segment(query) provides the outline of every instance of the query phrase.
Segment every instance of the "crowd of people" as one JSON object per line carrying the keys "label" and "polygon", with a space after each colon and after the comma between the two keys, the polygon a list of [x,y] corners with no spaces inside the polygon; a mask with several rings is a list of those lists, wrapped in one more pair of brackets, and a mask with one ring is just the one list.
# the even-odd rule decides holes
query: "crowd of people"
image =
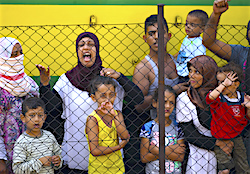
{"label": "crowd of people", "polygon": [[[6,174],[41,173],[75,174],[100,173],[145,173],[150,174],[159,173],[160,169],[159,160],[159,121],[158,80],[159,76],[158,65],[158,15],[151,15],[145,19],[145,31],[143,38],[149,47],[149,53],[136,65],[132,80],[113,69],[103,67],[100,52],[99,40],[95,34],[88,32],[80,33],[76,40],[76,52],[78,63],[74,68],[61,75],[54,86],[50,87],[50,69],[38,64],[36,66],[40,73],[40,82],[39,86],[24,71],[22,46],[17,39],[6,37],[0,38],[0,173]],[[164,85],[165,149],[165,173],[180,174],[207,173],[211,174],[250,173],[250,132],[249,128],[250,110],[250,84],[249,75],[250,47],[245,47],[241,45],[230,45],[216,39],[217,28],[221,16],[228,8],[229,4],[227,0],[215,0],[213,4],[213,11],[210,18],[204,10],[194,10],[188,13],[185,26],[186,36],[183,41],[179,52],[174,55],[167,53],[167,44],[171,37],[167,22],[163,17],[164,31],[164,47],[166,53],[164,57]],[[207,48],[229,63],[219,68],[213,59],[205,54]],[[250,20],[247,29],[246,37],[250,45]]]}

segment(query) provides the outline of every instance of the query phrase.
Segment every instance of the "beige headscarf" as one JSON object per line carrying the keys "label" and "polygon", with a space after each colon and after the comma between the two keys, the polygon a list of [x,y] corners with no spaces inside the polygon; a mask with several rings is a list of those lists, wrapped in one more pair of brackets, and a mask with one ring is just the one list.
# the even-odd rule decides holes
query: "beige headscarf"
{"label": "beige headscarf", "polygon": [[38,94],[38,90],[39,90],[38,86],[33,79],[28,76],[27,75],[24,71],[23,60],[24,60],[24,56],[23,54],[17,57],[11,58],[10,59],[11,55],[14,45],[18,43],[21,45],[18,40],[15,39],[10,37],[2,37],[4,38],[0,38],[0,87],[6,90],[10,93],[15,96],[22,97],[28,94],[28,93],[32,93],[37,96]]}

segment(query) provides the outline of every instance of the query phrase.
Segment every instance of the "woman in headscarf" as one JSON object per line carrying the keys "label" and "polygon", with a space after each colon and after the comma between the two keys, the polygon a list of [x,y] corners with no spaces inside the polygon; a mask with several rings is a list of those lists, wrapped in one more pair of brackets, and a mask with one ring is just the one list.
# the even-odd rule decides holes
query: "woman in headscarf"
{"label": "woman in headscarf", "polygon": [[[64,162],[63,173],[69,173],[73,171],[76,173],[87,173],[89,153],[87,140],[84,133],[87,116],[94,110],[97,109],[97,104],[90,98],[88,93],[91,80],[98,75],[109,76],[116,80],[118,87],[116,88],[117,96],[114,105],[116,110],[122,111],[123,99],[133,105],[143,102],[143,95],[140,89],[132,82],[122,74],[110,68],[103,68],[101,59],[99,53],[99,39],[92,33],[86,32],[79,35],[76,41],[76,51],[78,59],[78,63],[76,67],[61,76],[55,85],[52,91],[50,90],[49,81],[50,77],[49,70],[40,65],[36,65],[40,71],[41,83],[40,89],[41,97],[47,104],[48,116],[47,127],[51,127],[53,133],[55,133],[59,141],[63,137],[62,148],[62,154]],[[62,131],[57,128],[60,122],[64,122],[64,136],[59,137]],[[127,96],[124,99],[124,90]],[[59,122],[52,121],[54,120]]]}
{"label": "woman in headscarf", "polygon": [[20,116],[22,109],[22,103],[25,98],[29,96],[39,96],[38,91],[39,89],[35,81],[27,75],[24,71],[24,67],[23,63],[24,57],[21,45],[19,41],[13,38],[9,37],[0,38],[0,125],[1,123],[0,130],[0,172],[12,173],[11,167],[13,151],[14,144],[18,137],[21,135],[25,128],[20,118]]}
{"label": "woman in headscarf", "polygon": [[208,56],[201,55],[203,56],[198,56],[192,59],[188,62],[189,74],[189,87],[187,91],[183,92],[179,95],[177,99],[176,110],[176,117],[177,121],[183,130],[185,135],[185,140],[188,142],[190,151],[188,158],[186,170],[186,174],[197,173],[217,174],[217,161],[215,155],[213,151],[215,145],[219,146],[223,150],[228,153],[232,150],[233,143],[231,141],[227,141],[217,140],[211,136],[210,125],[212,116],[209,107],[206,103],[205,98],[207,93],[215,88],[217,84],[216,76],[217,68],[218,68],[216,63],[213,59]]}

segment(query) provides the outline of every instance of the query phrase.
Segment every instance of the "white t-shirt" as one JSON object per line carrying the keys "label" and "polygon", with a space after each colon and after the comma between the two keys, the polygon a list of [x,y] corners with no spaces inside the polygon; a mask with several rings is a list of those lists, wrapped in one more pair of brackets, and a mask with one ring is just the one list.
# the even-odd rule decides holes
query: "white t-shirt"
{"label": "white t-shirt", "polygon": [[[190,153],[188,159],[187,167],[186,170],[186,174],[202,173],[217,174],[217,161],[215,155],[213,151],[200,148],[190,143],[189,142]],[[197,114],[196,106],[190,101],[190,100],[187,94],[187,91],[185,91],[180,94],[177,98],[176,107],[176,119],[177,123],[189,122],[192,121],[198,131],[202,134],[209,137],[212,137],[211,133],[212,132],[200,124]]]}
{"label": "white t-shirt", "polygon": [[189,73],[187,66],[187,62],[191,60],[193,58],[199,55],[206,55],[206,48],[202,43],[202,37],[188,38],[188,36],[186,36],[183,41],[181,46],[179,54],[177,58],[176,68],[177,70],[178,75],[182,76],[184,77],[188,75]]}
{"label": "white t-shirt", "polygon": [[[65,119],[64,129],[65,133],[62,145],[62,153],[64,164],[67,164],[71,169],[88,170],[88,164],[89,156],[88,143],[85,134],[85,128],[87,116],[91,114],[93,110],[97,109],[97,103],[92,100],[89,96],[87,91],[82,91],[75,87],[71,83],[68,79],[64,73],[60,77],[54,87],[54,89],[58,92],[61,97],[63,101],[63,113],[61,117]],[[124,91],[117,81],[118,86],[116,88],[117,96],[114,103],[114,109],[122,111],[123,103]]]}

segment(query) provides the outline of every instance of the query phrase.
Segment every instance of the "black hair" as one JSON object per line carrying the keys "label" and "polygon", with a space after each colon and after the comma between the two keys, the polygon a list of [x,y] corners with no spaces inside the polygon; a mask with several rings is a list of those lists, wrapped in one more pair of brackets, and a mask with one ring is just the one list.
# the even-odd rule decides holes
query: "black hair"
{"label": "black hair", "polygon": [[101,76],[97,76],[91,81],[90,86],[90,93],[88,94],[92,95],[90,94],[95,94],[95,93],[98,89],[99,86],[103,84],[106,85],[110,85],[114,86],[115,89],[117,85],[116,83],[111,77]]}
{"label": "black hair", "polygon": [[209,18],[207,13],[205,11],[201,10],[193,10],[189,12],[188,15],[194,16],[200,19],[203,26],[204,25],[205,26]]}
{"label": "black hair", "polygon": [[[145,29],[144,27],[145,31],[145,35],[147,32],[147,28],[150,26],[155,25],[153,24],[157,23],[157,19],[158,15],[152,15],[148,17],[145,21]],[[166,20],[163,16],[163,21],[165,26],[167,30],[168,33],[168,25]]]}
{"label": "black hair", "polygon": [[[174,94],[175,98],[177,97],[176,91],[170,86],[169,85],[165,85],[164,88],[164,92],[167,91]],[[158,101],[158,97],[159,89],[157,88],[154,93],[153,98],[153,99],[156,103]]]}
{"label": "black hair", "polygon": [[239,66],[241,65],[236,64],[233,62],[229,62],[228,64],[224,65],[224,66],[219,68],[217,72],[217,73],[222,72],[230,72],[232,71],[237,74],[238,79],[236,79],[240,82],[242,82],[243,78],[243,69]]}
{"label": "black hair", "polygon": [[23,101],[22,106],[22,113],[25,117],[26,111],[27,113],[29,109],[37,109],[38,107],[42,107],[44,110],[45,112],[45,105],[44,101],[40,98],[36,97],[31,97],[27,98]]}

